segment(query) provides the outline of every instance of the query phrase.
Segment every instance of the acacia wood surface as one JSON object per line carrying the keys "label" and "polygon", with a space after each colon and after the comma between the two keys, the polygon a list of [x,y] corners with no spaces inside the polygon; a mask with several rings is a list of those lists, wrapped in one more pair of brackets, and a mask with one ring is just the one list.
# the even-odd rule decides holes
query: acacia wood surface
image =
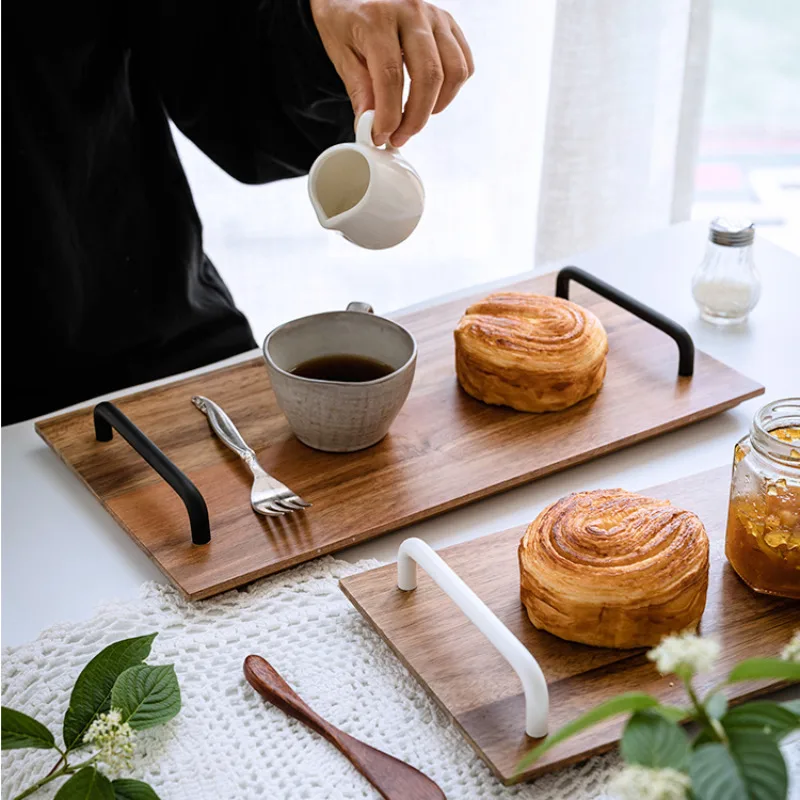
{"label": "acacia wood surface", "polygon": [[[397,589],[397,566],[392,564],[340,580],[342,590],[456,724],[499,779],[508,784],[535,777],[608,750],[619,741],[625,717],[613,718],[590,728],[554,747],[522,774],[514,774],[520,758],[539,741],[525,735],[525,704],[520,682],[511,666],[422,569],[418,569],[418,588],[408,593]],[[649,692],[668,704],[686,707],[687,699],[681,682],[673,676],[662,677],[646,656],[646,649],[615,650],[568,642],[533,627],[521,602],[517,548],[526,525],[439,550],[445,561],[535,656],[547,680],[550,696],[549,730],[553,732],[596,705],[626,691]],[[717,638],[723,649],[711,672],[694,678],[700,696],[723,679],[734,665],[746,657],[777,656],[800,624],[800,602],[756,594],[739,579],[724,557],[724,540],[730,482],[730,467],[724,467],[639,492],[646,496],[668,499],[675,505],[698,514],[710,538],[709,588],[699,633]],[[780,681],[752,681],[726,686],[725,693],[732,703],[783,686]],[[531,509],[531,520],[542,509]]]}
{"label": "acacia wood surface", "polygon": [[[181,592],[191,600],[211,596],[326,553],[336,551],[716,414],[764,391],[762,386],[703,353],[697,352],[694,378],[677,378],[678,348],[668,336],[579,286],[573,286],[572,299],[595,311],[609,334],[608,373],[600,393],[564,411],[535,415],[482,404],[461,390],[455,377],[453,331],[465,308],[482,295],[449,302],[395,318],[417,337],[419,351],[417,371],[409,398],[384,441],[359,453],[333,454],[314,451],[295,439],[276,401],[261,357],[118,398],[114,403],[195,483],[208,504],[212,542],[203,546],[191,545],[188,515],[179,497],[118,434],[106,443],[95,441],[91,406],[36,422],[36,430]],[[205,416],[190,403],[194,394],[205,395],[223,407],[268,470],[314,506],[307,511],[272,519],[256,515],[249,506],[251,476],[245,464],[213,435]],[[511,289],[553,295],[555,272],[516,283]]]}

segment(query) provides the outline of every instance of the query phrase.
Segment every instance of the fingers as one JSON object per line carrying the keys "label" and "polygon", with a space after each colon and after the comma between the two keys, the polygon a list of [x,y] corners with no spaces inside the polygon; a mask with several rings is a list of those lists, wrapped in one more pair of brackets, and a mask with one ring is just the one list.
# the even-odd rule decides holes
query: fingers
{"label": "fingers", "polygon": [[[340,48],[336,59],[338,71],[344,82],[357,117],[366,110],[374,107],[373,141],[379,146],[388,142],[400,147],[425,126],[431,114],[440,112],[450,104],[464,83],[474,72],[473,56],[463,33],[450,14],[420,0],[376,0],[362,7],[361,14],[351,26],[349,48]],[[404,62],[411,80],[407,103],[403,109]]]}
{"label": "fingers", "polygon": [[375,108],[375,118],[373,124],[373,140],[376,146],[380,146],[388,141],[390,136],[401,125],[404,76],[402,52],[396,30],[391,30],[374,37],[369,42],[367,52],[367,65],[371,79]]}
{"label": "fingers", "polygon": [[459,43],[448,24],[447,28],[443,26],[435,26],[433,30],[441,61],[444,75],[444,79],[432,113],[439,113],[447,107],[470,76],[470,72],[466,58]]}
{"label": "fingers", "polygon": [[426,15],[421,12],[407,15],[400,20],[399,32],[406,64],[410,78],[410,90],[402,116],[402,121],[390,138],[394,146],[400,147],[413,135],[419,132],[427,122],[437,101],[444,79],[444,71],[432,28]]}
{"label": "fingers", "polygon": [[475,71],[475,66],[471,50],[467,41],[460,27],[452,17],[448,13],[447,19],[451,32],[459,45],[466,62],[468,70],[468,77],[471,77]]}
{"label": "fingers", "polygon": [[357,54],[348,49],[342,56],[337,69],[344,83],[350,99],[356,120],[365,110],[374,108],[375,102],[371,77],[368,68]]}

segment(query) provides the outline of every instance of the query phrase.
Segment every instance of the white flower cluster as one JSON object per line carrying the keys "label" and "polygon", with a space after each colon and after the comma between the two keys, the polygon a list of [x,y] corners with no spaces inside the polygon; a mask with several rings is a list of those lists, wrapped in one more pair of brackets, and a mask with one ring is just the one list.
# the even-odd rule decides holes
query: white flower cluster
{"label": "white flower cluster", "polygon": [[687,678],[697,673],[708,671],[716,659],[720,651],[720,645],[715,640],[702,638],[691,632],[686,632],[679,634],[664,637],[659,645],[647,653],[648,659],[655,662],[658,670],[662,675],[673,673],[683,678]]}
{"label": "white flower cluster", "polygon": [[684,800],[691,783],[689,776],[672,768],[654,769],[636,765],[628,765],[613,778],[609,787],[612,794],[620,800]]}
{"label": "white flower cluster", "polygon": [[94,744],[97,749],[98,760],[104,762],[112,772],[130,767],[134,748],[134,732],[127,722],[122,722],[121,712],[117,709],[112,709],[108,712],[100,714],[90,725],[83,739],[84,744]]}
{"label": "white flower cluster", "polygon": [[781,659],[795,663],[800,663],[800,628],[794,634],[789,644],[784,647],[781,654]]}

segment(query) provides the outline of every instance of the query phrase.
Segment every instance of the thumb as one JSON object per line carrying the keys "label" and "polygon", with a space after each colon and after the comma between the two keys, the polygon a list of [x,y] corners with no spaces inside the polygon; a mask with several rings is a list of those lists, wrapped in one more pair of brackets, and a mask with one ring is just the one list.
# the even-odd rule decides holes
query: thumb
{"label": "thumb", "polygon": [[360,60],[356,54],[351,51],[342,59],[340,75],[350,98],[356,119],[365,111],[375,107],[374,96],[370,74],[365,64]]}

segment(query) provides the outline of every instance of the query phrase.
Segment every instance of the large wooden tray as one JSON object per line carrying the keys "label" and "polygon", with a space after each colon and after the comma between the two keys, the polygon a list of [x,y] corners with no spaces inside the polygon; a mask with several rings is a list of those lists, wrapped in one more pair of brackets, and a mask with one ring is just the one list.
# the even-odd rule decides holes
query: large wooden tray
{"label": "large wooden tray", "polygon": [[[404,592],[397,589],[397,567],[393,564],[340,580],[342,590],[462,731],[499,779],[508,784],[528,779],[611,749],[619,740],[625,718],[614,718],[587,730],[551,749],[525,772],[514,774],[520,758],[538,742],[525,734],[525,701],[516,672],[421,569],[416,591]],[[550,696],[549,730],[553,732],[602,701],[625,691],[648,691],[671,705],[687,704],[681,682],[671,676],[661,677],[643,650],[627,651],[598,648],[564,641],[531,626],[520,600],[517,550],[525,525],[439,551],[447,563],[535,656],[547,680]],[[705,524],[712,546],[707,604],[701,622],[701,634],[718,638],[723,651],[712,672],[695,678],[695,688],[702,694],[725,677],[733,665],[746,656],[777,656],[790,639],[800,619],[800,602],[757,595],[740,581],[724,558],[724,538],[731,467],[724,467],[641,492],[649,496],[670,499],[674,505],[696,512]],[[734,684],[724,690],[731,703],[780,687],[778,680]],[[531,509],[531,519],[540,509]]]}
{"label": "large wooden tray", "polygon": [[[409,398],[385,440],[373,448],[354,454],[326,454],[309,449],[293,437],[271,390],[265,366],[260,358],[120,398],[115,405],[193,481],[208,503],[212,542],[202,546],[192,545],[187,512],[177,495],[119,435],[106,443],[95,440],[91,406],[37,422],[36,430],[162,571],[190,599],[204,598],[325,553],[329,553],[713,415],[763,392],[763,387],[705,354],[697,352],[693,378],[677,378],[678,352],[674,341],[664,333],[582,287],[575,287],[571,298],[595,311],[608,331],[610,348],[606,381],[599,395],[562,412],[535,415],[484,405],[461,392],[455,377],[453,329],[471,299],[453,301],[397,318],[417,337],[419,350],[417,373]],[[249,507],[250,475],[245,465],[213,435],[206,418],[189,400],[197,393],[222,405],[257,454],[264,467],[314,505],[309,511],[272,520],[257,515]],[[554,294],[555,273],[517,283],[517,290]]]}

